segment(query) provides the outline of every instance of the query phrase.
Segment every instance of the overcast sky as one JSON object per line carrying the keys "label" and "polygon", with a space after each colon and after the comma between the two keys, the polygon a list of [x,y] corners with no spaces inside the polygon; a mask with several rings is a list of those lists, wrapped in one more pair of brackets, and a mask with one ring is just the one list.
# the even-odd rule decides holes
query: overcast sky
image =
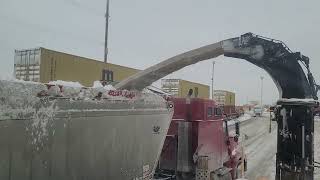
{"label": "overcast sky", "polygon": [[[257,34],[284,41],[293,51],[300,51],[311,59],[311,68],[317,81],[320,82],[320,55],[319,42],[320,24],[319,1],[315,0],[302,1],[294,0],[253,0],[249,1],[213,0],[110,0],[109,62],[141,69],[146,68],[168,58],[188,50],[229,38],[235,37],[247,32],[252,32]],[[14,49],[44,47],[73,54],[103,60],[104,33],[104,22],[105,0],[30,0],[26,1],[20,0],[0,0],[0,76],[7,76],[12,74]],[[228,58],[222,56],[216,59],[214,85],[216,89],[224,89],[236,92],[237,104],[246,103],[247,100],[259,100],[260,94],[260,76],[264,76],[264,87],[263,102],[272,104],[278,97],[278,91],[266,72],[243,60]],[[212,59],[193,66],[185,68],[169,76],[169,78],[179,78],[211,85]]]}

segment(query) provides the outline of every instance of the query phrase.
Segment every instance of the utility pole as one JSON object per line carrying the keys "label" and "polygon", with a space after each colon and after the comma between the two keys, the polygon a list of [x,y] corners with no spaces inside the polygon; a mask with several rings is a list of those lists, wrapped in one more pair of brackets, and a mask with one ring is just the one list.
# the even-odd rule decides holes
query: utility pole
{"label": "utility pole", "polygon": [[215,61],[213,61],[212,64],[212,72],[211,83],[211,87],[212,101],[214,98],[214,86],[213,88],[214,84],[214,71]]}
{"label": "utility pole", "polygon": [[261,92],[260,97],[261,111],[263,107],[263,100],[262,102],[263,98],[263,83],[264,77],[262,76],[260,76],[261,82]]}
{"label": "utility pole", "polygon": [[104,62],[107,63],[108,55],[108,35],[109,19],[109,0],[107,0],[106,7],[106,12],[105,16],[106,20],[105,31],[105,40],[104,55]]}

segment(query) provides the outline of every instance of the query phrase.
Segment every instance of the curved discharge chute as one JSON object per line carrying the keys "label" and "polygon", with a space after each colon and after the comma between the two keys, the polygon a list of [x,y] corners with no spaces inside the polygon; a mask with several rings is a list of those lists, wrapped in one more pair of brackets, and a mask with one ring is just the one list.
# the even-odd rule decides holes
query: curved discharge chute
{"label": "curved discharge chute", "polygon": [[[282,98],[297,98],[301,99],[310,98],[317,99],[316,85],[309,69],[309,58],[298,53],[292,52],[283,42],[255,35],[251,33],[248,33],[236,38],[229,39],[195,49],[173,57],[146,69],[122,81],[115,86],[118,89],[131,89],[140,90],[150,85],[154,82],[174,72],[187,66],[222,55],[246,60],[262,68],[268,72],[274,81]],[[307,74],[305,74],[299,62],[301,62],[306,68]]]}
{"label": "curved discharge chute", "polygon": [[150,85],[154,82],[177,70],[195,63],[222,55],[235,58],[244,59],[261,68],[267,71],[277,86],[281,98],[277,103],[275,114],[278,125],[276,164],[276,180],[313,180],[314,164],[313,144],[314,122],[314,107],[318,106],[317,98],[317,92],[320,87],[316,85],[309,68],[309,58],[298,52],[292,52],[283,42],[255,35],[250,32],[239,37],[230,39],[189,51],[171,58],[138,73],[122,81],[115,87],[119,89],[133,89],[140,90]]}

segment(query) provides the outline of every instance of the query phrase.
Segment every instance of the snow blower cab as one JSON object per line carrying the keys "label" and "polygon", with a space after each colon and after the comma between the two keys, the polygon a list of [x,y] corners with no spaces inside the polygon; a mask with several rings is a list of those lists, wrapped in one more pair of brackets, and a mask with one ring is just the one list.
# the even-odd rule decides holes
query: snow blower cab
{"label": "snow blower cab", "polygon": [[240,133],[239,130],[239,123],[229,123],[225,119],[221,109],[216,104],[213,100],[196,98],[173,98],[174,106],[174,115],[165,140],[158,166],[156,175],[159,177],[169,177],[179,179],[216,179],[220,178],[235,179],[239,173],[238,168],[241,162],[241,149],[238,141]]}

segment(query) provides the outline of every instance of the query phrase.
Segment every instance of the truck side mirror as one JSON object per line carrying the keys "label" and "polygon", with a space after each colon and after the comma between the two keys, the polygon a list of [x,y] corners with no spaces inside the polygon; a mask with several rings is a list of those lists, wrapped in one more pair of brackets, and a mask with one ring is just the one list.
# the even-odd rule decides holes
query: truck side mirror
{"label": "truck side mirror", "polygon": [[240,122],[236,122],[235,125],[235,127],[236,135],[240,136]]}

